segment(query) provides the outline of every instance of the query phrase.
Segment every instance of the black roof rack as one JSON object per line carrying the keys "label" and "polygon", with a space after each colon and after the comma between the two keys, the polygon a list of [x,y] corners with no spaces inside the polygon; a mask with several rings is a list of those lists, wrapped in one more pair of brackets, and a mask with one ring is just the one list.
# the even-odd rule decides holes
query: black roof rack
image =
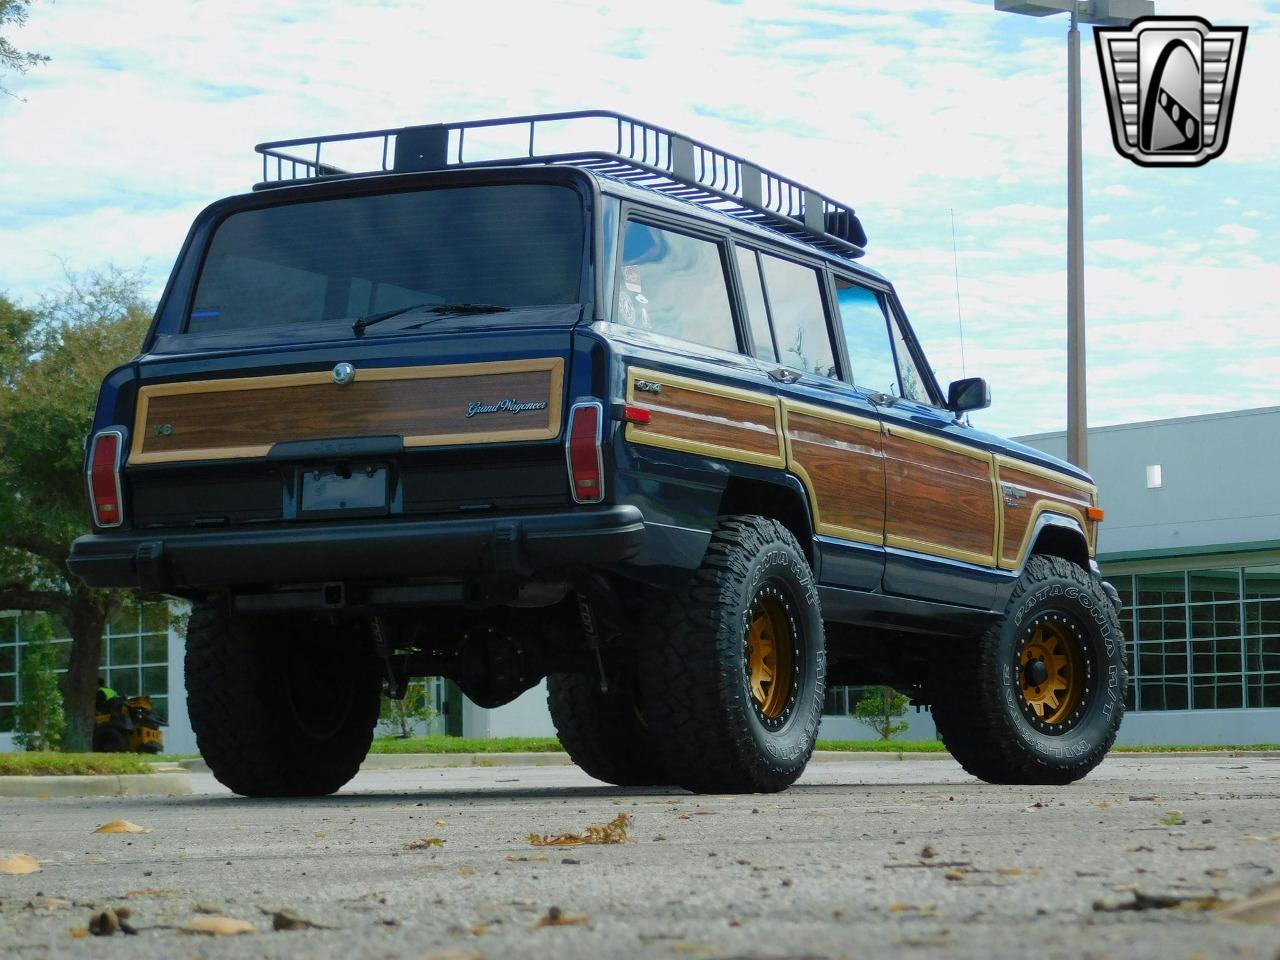
{"label": "black roof rack", "polygon": [[[867,238],[854,209],[793,180],[677,132],[615,112],[588,110],[377,130],[261,143],[254,148],[263,157],[263,180],[255,189],[283,186],[314,179],[453,168],[566,163],[776,229],[803,242],[852,259],[864,254]],[[580,144],[582,128],[594,125],[594,143],[606,143],[607,149],[538,153],[534,144],[540,140]]]}

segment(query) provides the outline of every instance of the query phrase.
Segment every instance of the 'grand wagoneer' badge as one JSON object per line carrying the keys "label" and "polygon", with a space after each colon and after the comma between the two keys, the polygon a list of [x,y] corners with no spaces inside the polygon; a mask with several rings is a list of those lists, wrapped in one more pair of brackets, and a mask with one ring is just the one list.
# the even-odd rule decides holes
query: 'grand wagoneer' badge
{"label": "'grand wagoneer' badge", "polygon": [[529,411],[538,411],[546,409],[547,401],[531,402],[523,402],[512,399],[504,399],[493,404],[484,404],[480,402],[471,402],[468,406],[466,416],[470,418],[480,414],[489,414],[501,412],[518,414]]}

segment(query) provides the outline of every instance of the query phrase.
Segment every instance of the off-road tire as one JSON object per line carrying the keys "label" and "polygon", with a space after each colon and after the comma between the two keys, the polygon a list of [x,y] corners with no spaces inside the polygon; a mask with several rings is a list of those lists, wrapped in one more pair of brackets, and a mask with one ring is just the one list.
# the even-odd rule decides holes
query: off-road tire
{"label": "off-road tire", "polygon": [[197,603],[188,626],[185,672],[189,714],[200,752],[216,779],[236,793],[251,797],[317,796],[331,794],[353,778],[367,753],[379,711],[381,675],[367,639],[358,628],[295,614],[251,617],[231,614],[221,603]]}
{"label": "off-road tire", "polygon": [[552,674],[548,679],[548,707],[560,741],[575,764],[591,777],[620,786],[649,786],[665,783],[662,765],[653,748],[635,697],[632,677],[623,675],[611,678],[608,693],[601,693],[599,677],[595,673]]}
{"label": "off-road tire", "polygon": [[[1099,578],[1066,559],[1036,555],[1029,560],[1008,601],[1005,614],[971,644],[957,643],[950,656],[942,659],[930,682],[934,720],[948,750],[970,774],[988,782],[1006,784],[1066,784],[1082,778],[1101,762],[1113,744],[1124,712],[1124,694],[1127,677],[1124,640],[1118,614]],[[1056,623],[1076,639],[1085,678],[1077,709],[1058,724],[1042,723],[1021,692],[1020,646],[1027,643],[1028,632],[1046,621]]]}
{"label": "off-road tire", "polygon": [[[800,776],[812,754],[825,695],[825,642],[819,601],[812,571],[794,536],[779,522],[755,515],[722,516],[712,536],[704,560],[683,590],[649,595],[637,641],[642,660],[639,677],[645,719],[654,742],[661,745],[667,780],[695,792],[737,793],[782,791]],[[784,602],[793,633],[792,685],[785,711],[771,719],[763,716],[751,691],[746,643],[752,608],[764,591],[774,591]]]}

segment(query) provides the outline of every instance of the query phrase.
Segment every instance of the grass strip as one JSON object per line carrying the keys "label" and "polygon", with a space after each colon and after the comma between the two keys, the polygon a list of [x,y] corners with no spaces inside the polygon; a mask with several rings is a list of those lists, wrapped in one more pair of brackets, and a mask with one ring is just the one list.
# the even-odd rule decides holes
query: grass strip
{"label": "grass strip", "polygon": [[151,757],[146,755],[121,753],[66,753],[35,751],[14,753],[0,753],[0,776],[61,775],[92,775],[151,774],[153,770],[150,764]]}
{"label": "grass strip", "polygon": [[374,740],[369,753],[380,754],[421,753],[437,754],[539,752],[559,752],[564,749],[555,737],[518,737],[480,738],[437,736],[402,738],[379,738]]}
{"label": "grass strip", "polygon": [[[527,752],[559,752],[563,749],[557,739],[552,737],[535,737],[473,738],[441,736],[403,738],[380,738],[374,740],[369,753],[378,754],[422,753],[427,754],[473,754]],[[941,741],[858,740],[818,740],[816,750],[858,753],[946,753]],[[1126,745],[1113,748],[1116,753],[1153,753],[1245,751],[1280,751],[1280,744],[1262,744],[1198,745]]]}

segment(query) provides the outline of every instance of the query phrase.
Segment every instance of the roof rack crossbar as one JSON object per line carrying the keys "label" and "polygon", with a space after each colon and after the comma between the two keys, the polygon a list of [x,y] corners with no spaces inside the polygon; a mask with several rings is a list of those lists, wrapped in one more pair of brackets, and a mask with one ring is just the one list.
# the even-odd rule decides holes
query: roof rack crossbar
{"label": "roof rack crossbar", "polygon": [[[853,209],[811,188],[740,157],[655,124],[610,111],[588,110],[385,129],[267,142],[254,147],[263,159],[263,177],[257,188],[267,188],[318,179],[452,168],[540,164],[574,165],[780,231],[806,243],[851,259],[864,254],[867,237]],[[612,148],[538,154],[536,145],[540,133],[551,134],[551,125],[586,120],[613,124]],[[481,130],[527,126],[506,157],[484,157],[484,138],[473,152],[469,148]],[[371,145],[380,147],[365,165],[352,170],[325,160],[348,145],[367,151]]]}

